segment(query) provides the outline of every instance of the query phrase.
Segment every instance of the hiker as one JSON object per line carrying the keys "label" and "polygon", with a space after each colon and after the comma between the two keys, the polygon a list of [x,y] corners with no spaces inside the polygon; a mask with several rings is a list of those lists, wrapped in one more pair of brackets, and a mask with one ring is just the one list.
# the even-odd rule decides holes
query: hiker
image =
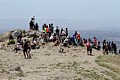
{"label": "hiker", "polygon": [[61,28],[60,32],[60,36],[62,36],[62,34],[63,28]]}
{"label": "hiker", "polygon": [[77,33],[77,32],[76,30],[74,34],[74,35],[76,39]]}
{"label": "hiker", "polygon": [[13,36],[11,34],[9,37],[9,42],[12,40],[14,40]]}
{"label": "hiker", "polygon": [[97,45],[97,39],[98,38],[94,37],[94,45],[95,49]]}
{"label": "hiker", "polygon": [[37,37],[36,31],[33,36],[33,41],[38,38]]}
{"label": "hiker", "polygon": [[108,46],[108,41],[105,45],[105,52],[108,56],[108,49],[109,51]]}
{"label": "hiker", "polygon": [[39,38],[39,42],[41,47],[44,48],[43,45],[45,45],[45,43],[42,33],[41,36]]}
{"label": "hiker", "polygon": [[32,48],[32,49],[36,49],[37,42],[37,38],[35,38],[32,43],[33,43]]}
{"label": "hiker", "polygon": [[77,42],[79,46],[80,44],[80,33],[78,33],[77,36]]}
{"label": "hiker", "polygon": [[84,37],[83,42],[84,40],[84,46],[87,42],[87,41]]}
{"label": "hiker", "polygon": [[63,41],[63,45],[64,47],[68,47],[68,38],[65,38],[64,43]]}
{"label": "hiker", "polygon": [[100,50],[101,49],[100,42],[101,41],[98,41],[97,48],[97,50]]}
{"label": "hiker", "polygon": [[60,40],[59,39],[55,39],[57,40],[55,41],[54,46],[59,46]]}
{"label": "hiker", "polygon": [[90,44],[89,40],[86,44],[87,50],[87,55],[91,55],[89,54],[90,48]]}
{"label": "hiker", "polygon": [[27,51],[28,55],[28,59],[31,59],[31,54],[30,56],[31,48],[31,44],[29,40],[26,42],[28,43],[28,47]]}
{"label": "hiker", "polygon": [[90,42],[90,49],[89,49],[90,51],[90,55],[92,55],[92,48],[93,44],[94,43]]}
{"label": "hiker", "polygon": [[49,25],[49,31],[52,35],[53,33],[53,28],[54,30],[53,23],[52,23],[50,24]]}
{"label": "hiker", "polygon": [[49,33],[49,29],[48,26],[45,30],[48,35]]}
{"label": "hiker", "polygon": [[29,24],[30,28],[30,30],[33,30],[34,28],[34,21],[32,17],[31,20]]}
{"label": "hiker", "polygon": [[17,36],[17,42],[19,42],[20,43],[22,39],[22,32],[21,34]]}
{"label": "hiker", "polygon": [[42,27],[43,32],[44,31],[45,25],[45,23]]}
{"label": "hiker", "polygon": [[52,32],[52,27],[50,23],[49,26],[49,30],[48,34],[49,32],[49,38],[51,36]]}
{"label": "hiker", "polygon": [[28,44],[26,39],[25,38],[23,45],[23,52],[25,59],[28,59]]}
{"label": "hiker", "polygon": [[39,30],[38,27],[39,29],[38,23],[36,23],[34,29],[35,30],[39,31]]}
{"label": "hiker", "polygon": [[111,53],[111,43],[109,41],[108,46],[109,53]]}
{"label": "hiker", "polygon": [[62,36],[66,36],[67,38],[66,33],[63,29],[61,35]]}
{"label": "hiker", "polygon": [[56,26],[56,35],[59,36],[59,31],[60,31],[58,26]]}
{"label": "hiker", "polygon": [[66,38],[68,35],[68,28],[66,28]]}
{"label": "hiker", "polygon": [[113,45],[113,50],[116,55],[117,53],[117,47],[115,43]]}
{"label": "hiker", "polygon": [[106,40],[104,38],[103,43],[103,48],[102,46],[103,50],[103,54],[105,54],[105,50],[106,44]]}
{"label": "hiker", "polygon": [[53,42],[55,38],[54,39],[54,34],[52,34],[49,39],[49,42]]}
{"label": "hiker", "polygon": [[114,46],[114,42],[112,40],[111,47],[111,52],[113,55]]}
{"label": "hiker", "polygon": [[58,52],[63,52],[64,51],[63,44],[64,43],[60,43],[59,45],[60,51]]}
{"label": "hiker", "polygon": [[34,15],[31,19],[35,24],[35,17]]}
{"label": "hiker", "polygon": [[17,43],[17,45],[15,45],[15,47],[13,51],[15,51],[17,54],[17,51],[21,50],[22,48],[20,44],[21,43]]}
{"label": "hiker", "polygon": [[68,37],[68,45],[72,45],[71,41],[71,37],[69,35]]}
{"label": "hiker", "polygon": [[84,47],[84,44],[82,39],[81,37],[80,46]]}
{"label": "hiker", "polygon": [[74,47],[76,45],[75,40],[75,36],[73,35],[70,39],[71,42]]}

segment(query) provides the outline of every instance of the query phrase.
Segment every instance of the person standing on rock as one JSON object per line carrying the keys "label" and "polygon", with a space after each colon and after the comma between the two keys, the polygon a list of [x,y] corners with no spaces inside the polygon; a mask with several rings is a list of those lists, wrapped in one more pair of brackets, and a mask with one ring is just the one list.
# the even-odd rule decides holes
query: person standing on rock
{"label": "person standing on rock", "polygon": [[39,31],[38,27],[39,28],[38,23],[37,22],[34,27],[34,31],[35,30]]}
{"label": "person standing on rock", "polygon": [[66,28],[66,38],[68,35],[68,28]]}
{"label": "person standing on rock", "polygon": [[32,18],[31,19],[31,20],[29,24],[30,28],[30,30],[33,30],[35,25],[34,26],[35,21],[35,17],[34,17]]}

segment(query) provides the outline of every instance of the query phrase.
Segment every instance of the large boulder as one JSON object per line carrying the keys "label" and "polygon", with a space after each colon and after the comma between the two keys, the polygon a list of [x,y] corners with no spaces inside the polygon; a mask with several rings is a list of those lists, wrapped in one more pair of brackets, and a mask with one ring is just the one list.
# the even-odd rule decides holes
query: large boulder
{"label": "large boulder", "polygon": [[39,36],[43,33],[39,32],[41,31],[37,31],[34,30],[26,32],[26,35],[29,37],[33,37],[34,35]]}
{"label": "large boulder", "polygon": [[13,30],[15,31],[11,31],[11,35],[14,37],[16,37],[22,34],[22,30]]}
{"label": "large boulder", "polygon": [[18,63],[11,65],[10,70],[11,71],[22,71]]}
{"label": "large boulder", "polygon": [[5,41],[9,38],[10,32],[7,32],[1,35],[0,36],[0,42],[4,42]]}

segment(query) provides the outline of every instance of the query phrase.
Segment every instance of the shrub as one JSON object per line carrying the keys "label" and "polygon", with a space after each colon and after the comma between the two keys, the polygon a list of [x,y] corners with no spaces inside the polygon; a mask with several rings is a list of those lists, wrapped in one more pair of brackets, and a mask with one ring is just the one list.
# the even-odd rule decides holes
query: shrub
{"label": "shrub", "polygon": [[15,44],[15,41],[14,40],[10,40],[8,43],[8,45],[13,44]]}

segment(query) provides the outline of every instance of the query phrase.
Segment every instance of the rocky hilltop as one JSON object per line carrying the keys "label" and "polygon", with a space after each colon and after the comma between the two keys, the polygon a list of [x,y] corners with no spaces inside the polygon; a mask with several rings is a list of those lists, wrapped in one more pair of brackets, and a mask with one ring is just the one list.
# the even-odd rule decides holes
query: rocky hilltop
{"label": "rocky hilltop", "polygon": [[102,51],[93,50],[93,56],[88,56],[86,52],[86,47],[75,47],[65,48],[65,49],[64,53],[60,53],[59,50],[59,46],[53,46],[54,43],[52,42],[48,43],[39,49],[35,49],[31,51],[32,59],[24,59],[22,50],[17,53],[13,52],[14,44],[8,45],[7,42],[8,44],[9,35],[12,34],[16,39],[16,36],[22,32],[22,35],[24,39],[29,39],[36,33],[38,36],[42,34],[41,32],[37,31],[32,31],[18,30],[15,30],[7,32],[0,36],[0,80],[120,80],[120,55],[116,55],[112,54],[108,55],[103,55]]}

